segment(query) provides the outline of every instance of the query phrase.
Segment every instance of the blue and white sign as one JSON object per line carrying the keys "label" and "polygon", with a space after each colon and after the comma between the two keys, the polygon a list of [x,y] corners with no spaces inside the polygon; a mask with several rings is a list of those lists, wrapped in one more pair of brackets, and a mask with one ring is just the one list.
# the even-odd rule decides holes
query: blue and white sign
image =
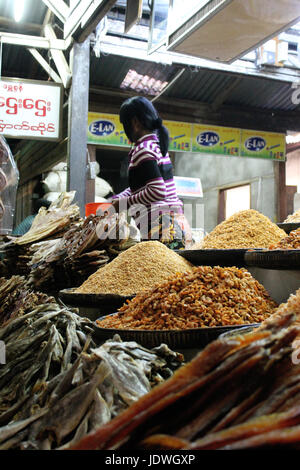
{"label": "blue and white sign", "polygon": [[259,136],[249,137],[245,142],[245,146],[247,150],[254,152],[260,152],[265,149],[266,145],[266,140],[263,138]]}
{"label": "blue and white sign", "polygon": [[115,131],[115,125],[111,121],[105,120],[99,120],[91,123],[89,127],[89,132],[94,135],[99,136],[107,136],[111,134]]}
{"label": "blue and white sign", "polygon": [[205,147],[210,147],[214,146],[218,144],[220,140],[219,134],[213,131],[206,131],[199,134],[196,139],[198,144]]}

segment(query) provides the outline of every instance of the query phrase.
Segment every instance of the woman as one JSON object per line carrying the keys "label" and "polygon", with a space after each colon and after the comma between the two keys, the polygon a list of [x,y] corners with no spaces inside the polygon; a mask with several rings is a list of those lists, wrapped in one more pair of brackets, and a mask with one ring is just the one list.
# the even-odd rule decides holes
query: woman
{"label": "woman", "polygon": [[173,168],[168,154],[169,140],[168,132],[152,103],[144,97],[137,96],[127,99],[120,107],[120,121],[123,125],[125,134],[133,145],[129,153],[129,168],[128,173],[129,187],[121,193],[113,197],[113,205],[116,211],[132,208],[137,210],[131,212],[141,233],[143,240],[151,238],[162,239],[170,234],[169,240],[183,238],[183,234],[176,219],[180,216],[183,217],[183,204],[178,198],[173,177]]}

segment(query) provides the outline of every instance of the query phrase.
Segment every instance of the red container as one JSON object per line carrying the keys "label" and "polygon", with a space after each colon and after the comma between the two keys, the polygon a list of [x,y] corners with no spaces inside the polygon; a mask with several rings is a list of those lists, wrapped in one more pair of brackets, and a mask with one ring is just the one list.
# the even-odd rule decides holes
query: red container
{"label": "red container", "polygon": [[85,213],[86,217],[87,217],[92,214],[96,215],[97,209],[101,208],[104,211],[109,209],[112,205],[111,203],[106,203],[100,202],[98,203],[89,203],[85,205]]}

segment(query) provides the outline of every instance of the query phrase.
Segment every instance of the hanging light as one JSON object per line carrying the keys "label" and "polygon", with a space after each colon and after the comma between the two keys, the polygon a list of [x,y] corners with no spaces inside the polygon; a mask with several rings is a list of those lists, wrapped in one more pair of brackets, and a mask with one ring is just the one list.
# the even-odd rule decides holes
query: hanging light
{"label": "hanging light", "polygon": [[14,0],[14,18],[16,22],[20,22],[21,19],[23,15],[24,11],[24,0]]}

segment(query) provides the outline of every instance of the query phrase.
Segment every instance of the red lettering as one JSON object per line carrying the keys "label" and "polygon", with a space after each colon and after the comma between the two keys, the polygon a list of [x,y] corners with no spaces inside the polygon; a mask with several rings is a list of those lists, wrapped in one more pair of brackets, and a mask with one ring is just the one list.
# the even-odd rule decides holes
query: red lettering
{"label": "red lettering", "polygon": [[23,105],[24,109],[33,109],[34,107],[34,103],[32,99],[24,99],[23,101]]}
{"label": "red lettering", "polygon": [[0,97],[0,107],[6,106],[5,105],[5,98],[4,97]]}
{"label": "red lettering", "polygon": [[8,98],[6,103],[8,108],[10,108],[5,112],[8,114],[17,114],[18,109],[17,102],[16,98],[11,98],[13,97],[9,98]]}
{"label": "red lettering", "polygon": [[36,117],[37,116],[44,117],[46,116],[46,101],[44,100],[38,100],[35,102],[35,106],[38,111],[35,112]]}

